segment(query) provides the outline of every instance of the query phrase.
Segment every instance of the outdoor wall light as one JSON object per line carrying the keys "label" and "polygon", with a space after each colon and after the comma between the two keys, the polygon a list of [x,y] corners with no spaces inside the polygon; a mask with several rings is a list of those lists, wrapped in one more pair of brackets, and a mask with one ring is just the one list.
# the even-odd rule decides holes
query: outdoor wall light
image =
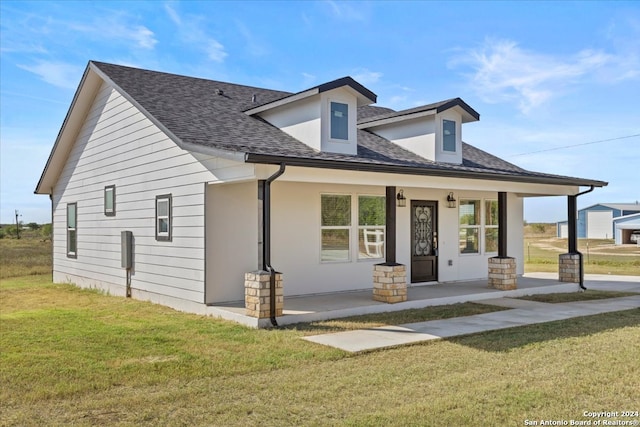
{"label": "outdoor wall light", "polygon": [[403,193],[403,192],[402,188],[398,193],[397,196],[397,206],[400,207],[405,207],[406,205],[406,198]]}
{"label": "outdoor wall light", "polygon": [[449,192],[449,193],[447,196],[447,204],[448,208],[456,208],[456,200],[454,197],[454,196],[453,192]]}

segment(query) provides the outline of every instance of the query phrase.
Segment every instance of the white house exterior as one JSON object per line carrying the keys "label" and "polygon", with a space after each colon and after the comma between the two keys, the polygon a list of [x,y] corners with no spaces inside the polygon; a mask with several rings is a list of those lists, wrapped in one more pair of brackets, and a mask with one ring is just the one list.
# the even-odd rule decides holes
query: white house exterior
{"label": "white house exterior", "polygon": [[[523,201],[524,197],[576,195],[582,186],[605,186],[606,182],[526,171],[463,142],[464,124],[479,120],[479,114],[458,98],[398,112],[373,105],[377,96],[350,78],[339,79],[295,94],[93,62],[89,63],[35,192],[51,196],[54,232],[53,281],[71,282],[83,287],[94,287],[196,313],[207,313],[206,306],[247,299],[245,274],[273,267],[282,273],[284,297],[372,288],[372,272],[377,264],[405,265],[408,286],[488,278],[488,261],[498,255],[498,245],[515,262],[516,274],[523,274]],[[131,268],[122,267],[122,231],[132,232]],[[396,207],[396,197],[406,197],[406,207]],[[498,204],[506,222],[498,224]],[[266,209],[268,225],[261,218]]]}

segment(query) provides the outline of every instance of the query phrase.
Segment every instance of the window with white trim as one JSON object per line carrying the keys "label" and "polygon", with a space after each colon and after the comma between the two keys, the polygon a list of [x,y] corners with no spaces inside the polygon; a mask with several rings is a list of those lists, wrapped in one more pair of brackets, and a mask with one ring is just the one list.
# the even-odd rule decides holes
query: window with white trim
{"label": "window with white trim", "polygon": [[498,204],[497,200],[486,199],[486,200],[461,199],[459,205],[459,253],[465,254],[494,253],[498,251]]}
{"label": "window with white trim", "polygon": [[485,253],[498,253],[498,200],[485,200],[484,225],[484,249]]}
{"label": "window with white trim", "polygon": [[107,216],[115,216],[115,185],[111,185],[104,188],[104,214]]}
{"label": "window with white trim", "polygon": [[350,260],[351,199],[351,195],[321,194],[321,262],[345,262]]}
{"label": "window with white trim", "polygon": [[156,241],[171,241],[172,237],[172,198],[171,193],[167,195],[161,195],[156,197]]}
{"label": "window with white trim", "polygon": [[358,197],[358,259],[376,259],[383,258],[385,254],[385,241],[386,205],[384,196],[364,196],[362,195]]}
{"label": "window with white trim", "polygon": [[68,203],[67,206],[66,217],[67,215],[67,257],[72,258],[77,258],[77,203]]}
{"label": "window with white trim", "polygon": [[459,245],[460,253],[463,254],[479,253],[479,240],[480,218],[480,200],[467,200],[461,199],[459,203]]}
{"label": "window with white trim", "polygon": [[348,104],[331,101],[330,104],[330,138],[333,139],[346,141],[349,139],[348,116]]}
{"label": "window with white trim", "polygon": [[451,120],[444,119],[442,123],[442,130],[443,128],[442,137],[442,147],[443,151],[456,153],[456,122]]}

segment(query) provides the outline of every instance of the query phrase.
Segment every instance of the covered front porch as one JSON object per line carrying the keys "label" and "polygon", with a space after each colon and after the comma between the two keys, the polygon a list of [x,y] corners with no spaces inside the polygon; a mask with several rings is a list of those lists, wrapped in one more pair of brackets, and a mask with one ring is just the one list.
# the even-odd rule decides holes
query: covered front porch
{"label": "covered front porch", "polygon": [[[571,292],[579,290],[578,284],[559,282],[557,273],[530,273],[518,278],[518,289],[510,290],[500,290],[487,287],[487,279],[479,280],[416,286],[409,286],[407,290],[407,300],[396,304],[389,304],[372,300],[372,289],[299,296],[284,296],[285,301],[283,315],[278,317],[278,326],[367,314],[421,308],[431,306],[446,305],[467,302],[482,302],[482,300],[506,297],[518,297],[526,295]],[[270,319],[247,316],[244,300],[229,303],[208,305],[205,314],[235,321],[251,327],[271,327]]]}

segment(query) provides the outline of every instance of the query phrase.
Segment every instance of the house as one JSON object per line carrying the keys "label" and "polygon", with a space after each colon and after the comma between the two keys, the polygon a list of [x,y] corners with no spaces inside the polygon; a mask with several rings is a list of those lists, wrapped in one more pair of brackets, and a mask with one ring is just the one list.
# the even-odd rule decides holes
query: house
{"label": "house", "polygon": [[[578,209],[577,229],[577,238],[603,239],[613,239],[615,233],[613,220],[616,218],[636,213],[640,213],[640,204],[636,203],[604,203],[592,205],[579,210]],[[557,223],[558,238],[568,238],[567,221],[561,221]]]}
{"label": "house", "polygon": [[635,230],[636,234],[640,233],[640,213],[621,216],[613,219],[615,242],[616,245],[627,244],[640,244],[638,240],[639,235],[635,237],[636,241],[632,241],[632,234]]}
{"label": "house", "polygon": [[54,232],[53,279],[151,301],[194,313],[207,313],[211,305],[245,300],[248,315],[267,321],[281,315],[285,297],[372,288],[374,299],[392,304],[406,299],[406,286],[486,279],[494,286],[514,287],[523,270],[523,198],[541,196],[566,196],[571,207],[582,186],[603,187],[607,182],[527,171],[462,141],[465,126],[479,120],[479,114],[459,97],[402,111],[376,106],[377,95],[348,76],[295,93],[285,92],[94,62],[88,64],[35,191],[51,197]]}

